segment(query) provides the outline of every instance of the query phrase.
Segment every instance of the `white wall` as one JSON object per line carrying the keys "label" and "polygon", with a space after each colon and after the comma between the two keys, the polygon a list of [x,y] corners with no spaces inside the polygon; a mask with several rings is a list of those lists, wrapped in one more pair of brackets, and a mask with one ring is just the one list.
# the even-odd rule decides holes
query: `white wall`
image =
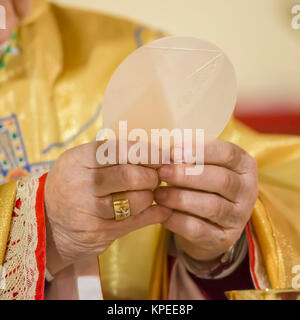
{"label": "white wall", "polygon": [[260,91],[266,92],[270,90],[272,94],[285,94],[292,91],[294,96],[300,87],[300,30],[293,30],[291,26],[291,7],[296,3],[300,4],[300,1],[284,0],[54,0],[59,3],[91,8],[105,12],[129,17],[150,26],[177,34],[195,35],[216,43],[228,54],[235,66],[238,76],[241,92],[250,93]]}

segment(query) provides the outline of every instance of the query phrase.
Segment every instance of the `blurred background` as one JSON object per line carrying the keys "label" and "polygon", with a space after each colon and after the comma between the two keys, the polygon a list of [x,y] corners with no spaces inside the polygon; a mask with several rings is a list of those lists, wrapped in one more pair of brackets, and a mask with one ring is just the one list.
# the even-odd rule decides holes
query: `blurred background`
{"label": "blurred background", "polygon": [[300,29],[294,29],[291,23],[294,16],[291,9],[296,5],[300,5],[300,0],[167,0],[53,0],[53,2],[63,5],[85,8],[128,18],[147,26],[173,34],[197,36],[215,43],[227,53],[234,65],[237,73],[239,88],[239,92],[236,115],[241,120],[260,131],[265,132],[296,133],[300,134]]}

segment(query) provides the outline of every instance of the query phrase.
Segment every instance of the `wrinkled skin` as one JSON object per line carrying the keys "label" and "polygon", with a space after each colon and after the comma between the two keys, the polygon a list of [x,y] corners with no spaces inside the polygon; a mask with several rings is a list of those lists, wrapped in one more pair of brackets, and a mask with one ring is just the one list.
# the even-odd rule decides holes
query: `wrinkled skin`
{"label": "wrinkled skin", "polygon": [[258,194],[257,171],[256,161],[242,149],[231,143],[224,141],[214,141],[206,144],[204,151],[205,166],[202,174],[198,176],[189,176],[184,174],[186,165],[171,165],[161,167],[158,171],[160,178],[168,183],[169,187],[160,187],[155,192],[155,199],[157,203],[173,210],[172,214],[162,225],[176,234],[175,238],[178,245],[188,254],[198,261],[212,261],[226,251],[238,240],[247,222],[250,218]]}
{"label": "wrinkled skin", "polygon": [[[210,264],[238,240],[251,214],[257,195],[257,171],[255,161],[243,150],[233,144],[223,141],[215,141],[205,145],[205,167],[203,173],[197,176],[185,176],[185,164],[173,164],[150,167],[128,164],[124,165],[101,166],[96,161],[97,142],[79,146],[64,153],[56,162],[50,172],[46,182],[45,199],[48,222],[48,246],[47,251],[49,268],[55,273],[67,265],[87,255],[101,253],[116,239],[132,231],[151,224],[159,223],[176,234],[175,238],[178,244],[187,254],[201,262]],[[130,203],[133,216],[121,222],[115,221],[111,193],[124,192]],[[161,180],[168,183],[168,187],[158,187]],[[158,205],[151,205],[154,198]]]}
{"label": "wrinkled skin", "polygon": [[[48,224],[47,233],[47,258],[49,271],[54,273],[69,264],[86,256],[98,254],[102,252],[116,239],[130,232],[155,223],[161,223],[166,220],[172,210],[158,206],[152,206],[154,196],[152,190],[158,187],[160,182],[157,172],[154,168],[128,164],[100,166],[96,161],[96,151],[99,143],[95,142],[77,147],[66,152],[56,161],[47,178],[45,189],[45,200]],[[131,209],[131,217],[122,221],[115,221],[112,198],[111,194],[116,192],[125,192],[125,196],[129,201]]]}
{"label": "wrinkled skin", "polygon": [[[257,170],[255,160],[241,148],[224,141],[215,141],[205,145],[205,171],[199,176],[184,176],[185,164],[148,167],[135,165],[100,166],[96,161],[97,142],[83,145],[67,151],[56,161],[47,178],[45,189],[46,224],[47,238],[47,267],[53,275],[68,265],[86,256],[101,253],[116,239],[130,232],[151,224],[160,223],[175,234],[177,245],[189,255],[208,267],[223,253],[237,241],[251,215],[257,196]],[[0,30],[0,44],[6,42],[14,29],[28,14],[33,0],[0,0],[0,5],[6,6],[7,18],[7,30]],[[114,221],[114,216],[111,193],[124,192],[130,203],[132,216],[124,221]],[[161,180],[168,183],[168,187],[158,187]],[[154,199],[158,205],[151,205]]]}

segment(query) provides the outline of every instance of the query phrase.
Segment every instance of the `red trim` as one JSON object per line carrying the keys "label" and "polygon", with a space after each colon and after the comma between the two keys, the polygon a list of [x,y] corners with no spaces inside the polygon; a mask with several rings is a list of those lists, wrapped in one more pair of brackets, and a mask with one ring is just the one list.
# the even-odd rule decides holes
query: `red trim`
{"label": "red trim", "polygon": [[254,284],[257,289],[260,290],[260,288],[255,272],[255,248],[254,244],[250,230],[249,223],[246,226],[246,230],[248,239],[249,247],[250,266],[250,268]]}
{"label": "red trim", "polygon": [[45,221],[44,198],[44,188],[47,176],[47,173],[40,177],[39,182],[39,186],[37,191],[36,200],[36,205],[35,210],[36,208],[37,228],[38,240],[37,247],[35,253],[38,271],[39,271],[39,275],[37,283],[36,288],[35,300],[44,300],[44,291],[45,271],[46,265],[45,232]]}

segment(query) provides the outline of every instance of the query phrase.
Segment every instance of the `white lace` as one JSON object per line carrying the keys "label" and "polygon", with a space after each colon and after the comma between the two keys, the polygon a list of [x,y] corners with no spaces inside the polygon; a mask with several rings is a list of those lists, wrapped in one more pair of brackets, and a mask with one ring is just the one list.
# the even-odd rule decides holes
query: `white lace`
{"label": "white lace", "polygon": [[[22,300],[28,300],[35,299],[36,286],[39,275],[35,254],[38,239],[37,238],[37,224],[35,208],[36,194],[39,183],[38,177],[24,177],[18,180],[17,185],[16,205],[12,220],[10,235],[9,236],[4,266],[6,273],[6,286],[5,290],[0,290],[0,299],[11,300],[15,299]],[[20,201],[21,203],[19,209],[17,208]]]}

